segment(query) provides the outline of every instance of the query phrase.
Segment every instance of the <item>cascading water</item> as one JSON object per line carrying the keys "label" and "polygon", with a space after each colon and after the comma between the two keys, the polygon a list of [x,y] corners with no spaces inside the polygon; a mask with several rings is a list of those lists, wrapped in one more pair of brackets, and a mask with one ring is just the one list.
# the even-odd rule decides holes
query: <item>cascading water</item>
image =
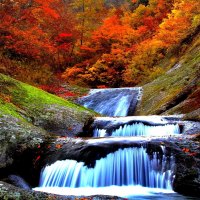
{"label": "cascading water", "polygon": [[[155,153],[149,155],[144,147],[130,147],[116,150],[114,153],[109,153],[106,157],[96,160],[93,168],[86,166],[84,162],[79,162],[75,160],[66,160],[58,161],[51,165],[45,167],[41,173],[40,182],[40,187],[34,190],[49,192],[57,194],[70,195],[93,195],[97,194],[116,195],[123,197],[132,197],[136,195],[140,196],[164,193],[173,193],[172,186],[174,176],[173,171],[175,165],[174,156],[166,157],[163,146],[163,154]],[[161,136],[166,135],[168,136],[180,133],[179,125],[167,122],[166,117],[154,116],[119,117],[112,116],[127,116],[133,114],[138,100],[141,96],[141,88],[119,88],[115,89],[92,90],[88,96],[79,99],[78,103],[105,115],[113,117],[108,117],[96,118],[93,125],[94,131],[93,130],[94,137],[101,137],[116,136],[119,138],[106,138],[99,145],[95,140],[103,140],[99,138],[91,139],[88,143],[94,146],[108,144],[112,146],[110,139],[120,140],[120,145],[123,141],[127,144],[134,139],[137,143],[138,138],[132,136]],[[138,139],[144,141],[147,139],[142,137]],[[122,139],[117,136],[122,136],[125,140]]]}
{"label": "cascading water", "polygon": [[178,124],[170,124],[155,126],[151,126],[145,125],[142,123],[135,123],[131,125],[129,125],[125,124],[124,126],[120,126],[119,128],[114,130],[110,133],[105,129],[97,129],[99,128],[94,129],[93,134],[94,137],[103,137],[110,136],[114,137],[119,136],[159,136],[180,134],[180,132]]}
{"label": "cascading water", "polygon": [[145,187],[167,189],[171,189],[172,177],[173,170],[174,166],[174,159],[172,156],[167,162],[167,158],[163,154],[163,157],[160,161],[157,157],[157,153],[154,153],[151,159],[143,147],[139,148],[130,148],[120,149],[113,153],[108,154],[106,157],[96,161],[94,168],[89,168],[85,166],[83,162],[78,162],[74,160],[70,160],[58,161],[51,165],[46,167],[43,171],[41,175],[40,183],[40,187],[68,187],[72,188],[85,187],[104,187],[113,185],[120,186],[133,186],[140,185]]}
{"label": "cascading water", "polygon": [[97,89],[91,90],[88,96],[83,97],[78,100],[78,103],[84,106],[102,114],[109,116],[126,116],[132,114],[133,114],[137,102],[141,95],[141,88],[117,88],[113,89]]}

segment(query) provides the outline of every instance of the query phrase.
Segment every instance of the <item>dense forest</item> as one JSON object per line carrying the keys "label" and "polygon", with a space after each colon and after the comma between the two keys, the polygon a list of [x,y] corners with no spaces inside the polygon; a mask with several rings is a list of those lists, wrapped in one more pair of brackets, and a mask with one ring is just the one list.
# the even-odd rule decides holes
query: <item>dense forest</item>
{"label": "dense forest", "polygon": [[[14,1],[10,0],[2,0],[0,3],[1,11],[0,13],[2,22],[0,25],[0,72],[11,76],[34,85],[49,84],[54,81],[55,77],[66,81],[72,84],[90,87],[110,87],[133,86],[149,82],[172,67],[176,62],[177,57],[187,48],[187,43],[195,33],[199,31],[200,14],[199,11],[199,1],[193,0],[116,0],[109,1],[105,0],[18,0]],[[165,64],[165,59],[169,57],[171,64]]]}

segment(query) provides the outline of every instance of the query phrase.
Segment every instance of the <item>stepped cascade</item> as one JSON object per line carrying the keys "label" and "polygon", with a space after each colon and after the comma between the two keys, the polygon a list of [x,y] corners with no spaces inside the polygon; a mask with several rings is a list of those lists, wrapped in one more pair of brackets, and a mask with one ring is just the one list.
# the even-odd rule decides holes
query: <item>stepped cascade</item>
{"label": "stepped cascade", "polygon": [[119,186],[136,185],[140,185],[146,187],[154,188],[171,189],[172,172],[174,165],[174,158],[170,157],[167,162],[167,159],[163,154],[162,159],[158,159],[157,153],[153,153],[153,158],[150,158],[145,149],[142,147],[140,148],[130,148],[120,149],[113,153],[108,154],[106,157],[96,161],[94,168],[89,168],[85,166],[83,162],[78,162],[74,160],[70,160],[58,161],[51,165],[46,167],[42,173],[41,178],[40,187],[68,187],[72,188],[83,187],[102,187],[114,185]]}
{"label": "stepped cascade", "polygon": [[[160,148],[164,151],[161,153],[154,150],[149,154],[144,146],[139,146],[133,147],[120,147],[114,151],[109,152],[101,158],[96,160],[93,167],[87,165],[83,162],[71,159],[64,160],[60,160],[44,168],[41,173],[40,180],[40,190],[45,191],[45,188],[63,188],[67,189],[94,188],[106,188],[115,186],[118,187],[134,187],[153,188],[161,190],[165,189],[173,193],[172,186],[174,177],[173,173],[175,167],[175,163],[173,155],[165,154],[165,147]],[[111,137],[121,137],[119,142],[122,142],[124,137],[129,143],[133,138],[138,141],[136,136],[144,136],[139,138],[142,140],[146,140],[147,136],[168,136],[178,134],[180,133],[179,125],[173,122],[169,123],[164,117],[156,116],[135,116],[127,117],[128,115],[133,114],[136,105],[141,96],[141,88],[122,88],[116,89],[91,90],[89,95],[78,100],[79,103],[104,115],[111,116],[113,117],[100,117],[95,120],[93,124],[93,135],[95,138],[89,140],[90,145],[96,146],[104,144],[102,143],[94,142],[101,139],[95,137],[105,137],[105,143],[109,143],[112,146],[111,140],[108,139]],[[109,191],[107,191],[106,195],[109,195]]]}
{"label": "stepped cascade", "polygon": [[154,136],[171,135],[180,134],[179,126],[176,124],[170,124],[155,126],[151,126],[145,125],[142,123],[134,123],[136,124],[120,126],[118,129],[114,130],[109,134],[106,129],[98,129],[96,128],[93,133],[93,136],[96,137],[104,137],[109,136],[113,137],[122,136]]}

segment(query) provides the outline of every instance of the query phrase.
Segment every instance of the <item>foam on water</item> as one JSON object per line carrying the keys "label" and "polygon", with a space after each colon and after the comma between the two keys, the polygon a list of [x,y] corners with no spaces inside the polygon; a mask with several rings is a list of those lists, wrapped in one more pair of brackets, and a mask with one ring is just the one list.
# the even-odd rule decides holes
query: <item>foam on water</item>
{"label": "foam on water", "polygon": [[58,187],[42,187],[34,188],[35,191],[40,191],[54,194],[63,195],[85,196],[96,195],[107,195],[123,197],[138,196],[154,196],[161,193],[168,194],[172,194],[176,193],[171,190],[154,188],[146,188],[139,185],[137,186],[117,186],[101,187],[97,188],[89,187],[76,188],[72,188],[64,187],[66,188]]}
{"label": "foam on water", "polygon": [[96,137],[101,137],[110,136],[114,137],[119,136],[159,136],[171,135],[180,134],[179,125],[177,124],[168,124],[156,126],[151,126],[145,125],[142,123],[135,123],[131,125],[125,124],[124,126],[120,126],[118,129],[114,130],[109,134],[106,129],[94,129],[93,136]]}

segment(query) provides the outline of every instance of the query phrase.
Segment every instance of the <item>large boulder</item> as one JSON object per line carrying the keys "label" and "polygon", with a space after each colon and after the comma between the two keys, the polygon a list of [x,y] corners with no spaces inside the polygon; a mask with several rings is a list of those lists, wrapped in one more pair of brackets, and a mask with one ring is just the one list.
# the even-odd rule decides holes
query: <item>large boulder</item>
{"label": "large boulder", "polygon": [[84,126],[91,122],[93,117],[96,113],[80,106],[39,89],[15,80],[8,77],[0,73],[0,87],[1,91],[0,98],[0,102],[3,106],[0,111],[6,114],[14,114],[15,117],[22,118],[26,121],[36,126],[41,127],[49,132],[53,132],[57,135],[67,136],[66,135],[74,136],[78,133],[84,131]]}
{"label": "large boulder", "polygon": [[43,152],[43,148],[48,144],[49,140],[58,136],[75,136],[81,132],[85,131],[87,127],[91,122],[96,113],[53,95],[36,88],[13,79],[0,73],[0,154],[0,179],[4,179],[11,174],[16,174],[22,177],[33,186],[36,186],[38,183],[40,168],[38,161],[41,157]]}
{"label": "large boulder", "polygon": [[200,192],[199,194],[200,188],[200,135],[198,134],[189,138],[183,138],[175,142],[174,144],[176,151],[176,175],[173,186],[174,190],[184,195],[187,195],[200,197]]}
{"label": "large boulder", "polygon": [[37,184],[38,180],[37,177],[39,172],[35,168],[36,160],[39,155],[39,151],[41,147],[49,140],[50,135],[44,130],[18,118],[16,118],[10,115],[2,115],[0,118],[0,179],[6,178],[8,176],[13,173],[19,174],[32,184]]}

